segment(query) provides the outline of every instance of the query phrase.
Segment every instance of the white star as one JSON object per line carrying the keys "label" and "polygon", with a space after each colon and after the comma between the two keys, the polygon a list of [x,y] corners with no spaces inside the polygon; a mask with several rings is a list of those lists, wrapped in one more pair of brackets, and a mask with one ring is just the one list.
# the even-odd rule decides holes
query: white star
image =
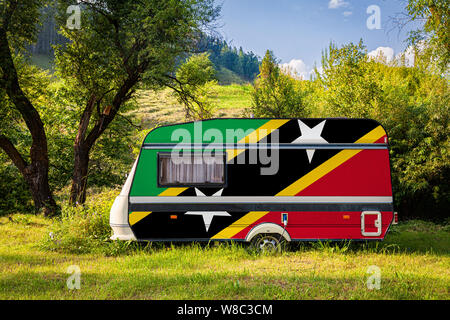
{"label": "white star", "polygon": [[[207,212],[201,211],[191,211],[184,213],[187,215],[201,215],[203,218],[206,230],[207,232],[209,228],[211,223],[214,216],[231,216],[228,212],[224,211],[211,211]],[[196,188],[195,189],[196,195],[201,197],[206,195]],[[223,188],[214,194],[211,196],[221,196],[222,192],[223,192]]]}
{"label": "white star", "polygon": [[[302,135],[293,141],[292,143],[296,143],[317,144],[324,144],[329,143],[325,139],[320,136],[323,130],[326,120],[323,121],[317,125],[313,128],[309,127],[300,120],[298,120],[299,127]],[[316,149],[308,149],[306,150],[308,158],[310,164],[313,156]]]}

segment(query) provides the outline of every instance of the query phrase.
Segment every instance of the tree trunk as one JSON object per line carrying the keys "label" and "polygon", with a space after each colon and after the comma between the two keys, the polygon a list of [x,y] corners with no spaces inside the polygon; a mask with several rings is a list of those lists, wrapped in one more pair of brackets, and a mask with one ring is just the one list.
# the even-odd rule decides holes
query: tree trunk
{"label": "tree trunk", "polygon": [[43,208],[43,213],[47,216],[52,215],[57,212],[58,208],[50,190],[48,182],[48,160],[40,148],[34,144],[30,153],[32,160],[31,164],[27,163],[15,147],[6,136],[0,134],[0,146],[14,163],[21,173],[30,189],[34,203],[36,211],[37,212]]}
{"label": "tree trunk", "polygon": [[90,119],[96,102],[96,97],[93,93],[88,100],[79,123],[77,135],[74,142],[74,166],[72,180],[71,192],[69,202],[72,205],[84,204],[86,197],[86,191],[88,174],[89,154],[92,144],[90,145],[86,142],[85,137],[87,132]]}
{"label": "tree trunk", "polygon": [[58,208],[50,190],[48,182],[48,175],[47,168],[46,168],[35,163],[31,165],[30,174],[25,176],[25,179],[31,191],[35,207],[37,211],[43,209],[43,213],[46,217],[54,214],[57,212]]}
{"label": "tree trunk", "polygon": [[75,145],[74,164],[74,169],[72,178],[72,182],[70,198],[70,203],[73,205],[81,204],[85,203],[86,197],[86,192],[88,175],[89,155],[90,148],[87,148],[83,143]]}
{"label": "tree trunk", "polygon": [[[100,114],[100,110],[99,105],[102,99],[93,93],[90,97],[87,102],[79,123],[77,135],[74,144],[74,169],[73,173],[70,200],[70,205],[84,204],[86,199],[86,194],[88,174],[89,156],[90,151],[97,140],[113,120],[123,103],[130,98],[130,93],[133,87],[138,82],[139,74],[136,74],[126,79],[116,93],[112,102],[111,108]],[[92,113],[96,104],[99,118],[89,133],[87,132]]]}
{"label": "tree trunk", "polygon": [[30,188],[34,202],[37,211],[44,207],[44,214],[49,215],[53,214],[58,210],[49,187],[48,180],[49,161],[48,156],[47,141],[44,127],[39,114],[21,88],[10,50],[7,35],[5,29],[0,28],[0,66],[3,76],[0,80],[1,85],[9,97],[16,108],[21,114],[32,137],[32,144],[30,150],[30,163],[28,164],[8,138],[2,134],[0,136],[0,146],[10,158],[22,174]]}

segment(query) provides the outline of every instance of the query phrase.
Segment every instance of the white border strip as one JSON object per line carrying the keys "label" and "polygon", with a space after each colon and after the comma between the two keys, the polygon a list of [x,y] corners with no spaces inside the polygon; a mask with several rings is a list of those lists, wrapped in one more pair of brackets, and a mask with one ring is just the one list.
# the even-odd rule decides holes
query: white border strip
{"label": "white border strip", "polygon": [[138,196],[130,197],[130,203],[135,204],[162,203],[392,203],[394,199],[390,196],[279,196],[275,197],[261,196],[254,197],[226,196],[197,197],[193,196],[158,196],[154,197]]}

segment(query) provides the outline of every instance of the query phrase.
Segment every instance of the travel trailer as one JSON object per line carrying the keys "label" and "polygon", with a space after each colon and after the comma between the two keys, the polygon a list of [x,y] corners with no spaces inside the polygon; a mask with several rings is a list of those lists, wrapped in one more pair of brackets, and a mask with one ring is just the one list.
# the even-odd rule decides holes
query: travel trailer
{"label": "travel trailer", "polygon": [[139,156],[135,162],[121,192],[111,208],[110,223],[114,233],[111,239],[147,241],[214,241],[227,240],[253,242],[260,248],[277,247],[280,241],[351,240],[382,240],[395,219],[394,214],[387,133],[377,121],[366,119],[330,118],[324,119],[253,119],[213,119],[158,127],[150,132],[143,141]]}

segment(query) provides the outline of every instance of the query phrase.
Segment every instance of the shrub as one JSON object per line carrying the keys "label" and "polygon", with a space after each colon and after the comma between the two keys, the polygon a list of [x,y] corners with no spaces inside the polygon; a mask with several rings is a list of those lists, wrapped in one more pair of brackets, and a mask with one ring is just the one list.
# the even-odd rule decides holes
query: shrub
{"label": "shrub", "polygon": [[41,241],[41,248],[45,250],[72,253],[89,253],[96,252],[108,255],[115,255],[127,251],[131,245],[129,242],[114,241],[110,241],[111,231],[109,224],[109,212],[115,198],[119,191],[115,190],[111,190],[92,195],[84,206],[73,207],[66,203],[62,204],[61,216],[55,219],[48,232]]}

